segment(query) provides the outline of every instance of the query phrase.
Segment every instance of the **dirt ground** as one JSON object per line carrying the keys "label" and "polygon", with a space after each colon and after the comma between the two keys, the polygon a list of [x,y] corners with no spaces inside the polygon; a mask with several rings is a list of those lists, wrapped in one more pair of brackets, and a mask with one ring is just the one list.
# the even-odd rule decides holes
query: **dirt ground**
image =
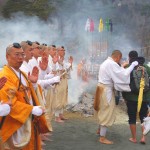
{"label": "dirt ground", "polygon": [[[108,145],[102,144],[98,141],[99,137],[96,133],[96,131],[98,127],[97,121],[96,121],[95,117],[90,117],[86,118],[82,116],[82,115],[78,113],[74,113],[66,112],[65,116],[70,118],[64,123],[56,123],[53,119],[53,123],[52,121],[54,131],[53,132],[51,138],[54,141],[50,142],[46,142],[46,146],[43,148],[46,150],[150,150],[150,132],[147,136],[147,141],[146,145],[141,145],[138,141],[136,144],[132,143],[128,140],[130,137],[130,132],[128,124],[128,119],[126,114],[122,107],[118,106],[117,107],[117,116],[115,124],[110,128],[109,129],[107,133],[107,136],[109,139],[114,141],[114,145]],[[137,140],[139,141],[140,140],[141,130],[140,125],[141,124],[137,123]]]}

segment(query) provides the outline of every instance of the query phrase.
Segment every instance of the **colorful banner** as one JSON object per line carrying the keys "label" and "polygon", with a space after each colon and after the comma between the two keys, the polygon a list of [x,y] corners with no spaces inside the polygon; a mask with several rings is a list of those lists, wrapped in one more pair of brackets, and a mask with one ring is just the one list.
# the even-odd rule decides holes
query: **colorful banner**
{"label": "colorful banner", "polygon": [[89,32],[93,32],[94,30],[94,21],[90,18],[88,18],[86,22],[85,29],[85,31]]}
{"label": "colorful banner", "polygon": [[101,18],[99,23],[99,27],[98,28],[99,32],[102,32],[104,27],[102,18]]}

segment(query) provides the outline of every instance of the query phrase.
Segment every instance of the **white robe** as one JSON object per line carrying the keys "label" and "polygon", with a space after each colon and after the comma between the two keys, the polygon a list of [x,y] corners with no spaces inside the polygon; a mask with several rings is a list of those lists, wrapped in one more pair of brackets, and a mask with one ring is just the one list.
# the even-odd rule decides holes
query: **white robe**
{"label": "white robe", "polygon": [[[25,72],[28,77],[28,73],[31,72],[31,68],[28,63],[29,62],[23,61],[22,66],[21,64],[20,70],[24,72],[24,74]],[[32,84],[35,90],[37,88],[37,84],[36,83],[32,83]]]}
{"label": "white robe", "polygon": [[71,77],[71,63],[68,62],[64,60],[62,64],[56,63],[56,70],[58,71],[65,70],[67,74],[69,80]]}
{"label": "white robe", "polygon": [[127,69],[125,69],[117,64],[111,57],[108,57],[100,66],[99,73],[99,77],[98,75],[99,81],[98,79],[99,83],[105,84],[103,85],[108,85],[108,91],[106,91],[107,95],[107,99],[109,103],[112,97],[113,88],[114,88],[119,91],[123,91],[119,89],[123,88],[127,90],[123,90],[126,91],[130,91],[129,82],[130,84],[130,71]]}
{"label": "white robe", "polygon": [[111,126],[114,122],[116,117],[115,108],[115,102],[114,87],[117,91],[118,86],[124,86],[129,88],[130,91],[129,85],[130,81],[130,76],[131,68],[125,69],[121,67],[110,57],[108,57],[108,59],[103,62],[100,66],[99,73],[99,82],[98,86],[99,86],[103,89],[101,93],[98,94],[100,94],[99,101],[100,101],[99,105],[99,109],[97,113],[98,117],[99,124],[106,127]]}
{"label": "white robe", "polygon": [[[45,74],[49,74],[50,72],[52,72],[52,67],[51,66],[49,66],[49,63],[48,66],[45,71],[44,71],[39,68],[40,71],[40,73],[43,73],[44,72]],[[42,59],[42,57],[38,57],[37,61],[38,63],[37,63],[39,67],[39,64]],[[41,78],[42,80],[43,78]],[[48,60],[49,61],[49,60]],[[43,76],[42,77],[43,77]]]}
{"label": "white robe", "polygon": [[26,73],[27,76],[28,74],[29,73],[31,69],[26,61],[23,61],[22,66],[21,64],[20,70]]}
{"label": "white robe", "polygon": [[39,64],[39,60],[34,57],[31,57],[33,58],[29,60],[28,64],[31,70],[29,71],[33,71],[32,70],[36,65],[40,71]]}
{"label": "white robe", "polygon": [[122,68],[124,67],[120,67],[111,57],[107,57],[109,58],[103,62],[100,66],[99,73],[99,82],[105,84],[109,84],[113,85],[113,83],[120,84],[129,84],[130,82],[130,72],[127,71],[129,70]]}
{"label": "white robe", "polygon": [[37,83],[43,88],[46,89],[50,87],[54,82],[51,76],[49,76],[49,81],[48,78],[45,79],[46,76],[47,78],[47,69],[44,71],[40,69],[39,64],[39,60],[41,59],[36,59],[34,56],[31,60],[30,59],[28,64],[30,69],[30,72],[32,72],[33,67],[36,67],[34,66],[38,67],[39,71],[39,75]]}
{"label": "white robe", "polygon": [[49,69],[50,67],[52,71],[56,71],[56,64],[53,63],[52,58],[49,54],[48,61],[48,63]]}

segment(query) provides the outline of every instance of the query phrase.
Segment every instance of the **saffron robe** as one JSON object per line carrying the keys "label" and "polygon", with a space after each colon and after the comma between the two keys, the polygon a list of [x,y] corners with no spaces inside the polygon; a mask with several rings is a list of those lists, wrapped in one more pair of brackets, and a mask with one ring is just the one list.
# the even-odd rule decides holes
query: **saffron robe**
{"label": "saffron robe", "polygon": [[[27,120],[31,114],[32,112],[33,106],[25,101],[25,93],[18,90],[19,84],[19,79],[12,69],[10,67],[6,66],[5,65],[0,73],[0,77],[5,76],[7,79],[7,81],[2,90],[1,88],[0,96],[3,101],[8,101],[8,96],[7,91],[10,89],[15,89],[16,91],[15,95],[11,101],[12,101],[12,105],[10,113],[5,119],[3,124],[1,132],[2,132],[2,139],[4,143],[5,144],[12,136]],[[41,146],[39,133],[37,129],[35,129],[35,123],[34,125],[32,120],[31,127],[31,137],[30,142],[22,149],[25,150],[41,150]],[[33,104],[37,106],[39,103],[37,98],[33,87],[31,83],[29,81],[27,82],[32,98]],[[38,117],[43,119],[42,120],[43,124],[45,124],[45,119],[44,121],[43,116]]]}

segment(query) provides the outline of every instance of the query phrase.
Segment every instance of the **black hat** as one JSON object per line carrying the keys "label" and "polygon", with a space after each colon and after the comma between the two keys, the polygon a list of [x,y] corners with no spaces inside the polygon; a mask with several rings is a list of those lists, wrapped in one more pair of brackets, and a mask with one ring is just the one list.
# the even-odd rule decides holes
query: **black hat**
{"label": "black hat", "polygon": [[145,62],[145,58],[143,57],[138,57],[137,60],[139,64],[139,65],[143,65]]}
{"label": "black hat", "polygon": [[52,47],[56,48],[56,45],[51,45]]}
{"label": "black hat", "polygon": [[130,59],[135,58],[139,57],[138,56],[138,55],[137,51],[133,50],[129,52],[129,57]]}

